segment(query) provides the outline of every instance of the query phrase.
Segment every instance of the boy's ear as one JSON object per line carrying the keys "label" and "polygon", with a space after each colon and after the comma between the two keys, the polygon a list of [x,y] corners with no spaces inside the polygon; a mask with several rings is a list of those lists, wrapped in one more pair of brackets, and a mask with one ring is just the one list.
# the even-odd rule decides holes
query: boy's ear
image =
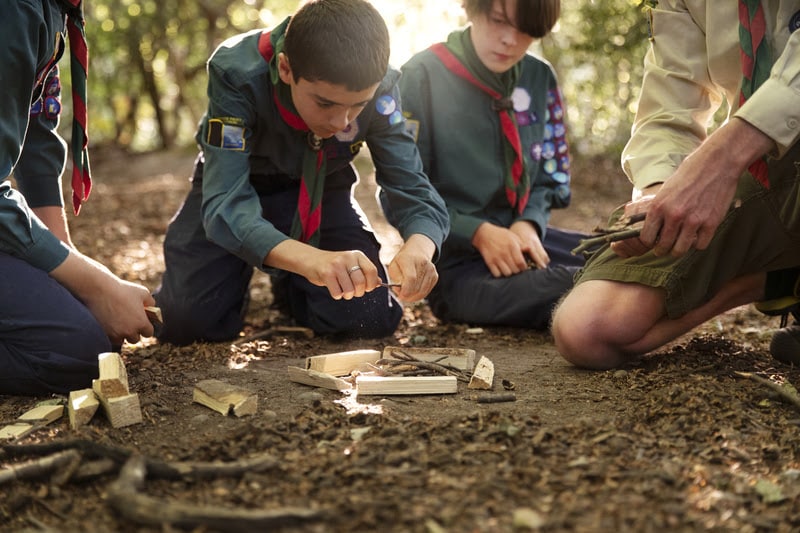
{"label": "boy's ear", "polygon": [[291,85],[293,81],[293,77],[289,60],[285,53],[281,52],[278,56],[278,66],[279,76],[281,80],[288,85]]}

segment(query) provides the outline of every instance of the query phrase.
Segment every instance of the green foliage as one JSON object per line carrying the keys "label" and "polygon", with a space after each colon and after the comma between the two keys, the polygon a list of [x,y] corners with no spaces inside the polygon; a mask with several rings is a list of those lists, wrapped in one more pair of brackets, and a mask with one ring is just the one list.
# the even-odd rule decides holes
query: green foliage
{"label": "green foliage", "polygon": [[[167,3],[156,0],[108,0],[86,3],[87,31],[90,47],[90,135],[93,143],[110,142],[138,151],[193,143],[196,124],[205,109],[206,60],[223,39],[241,32],[274,25],[297,9],[302,0],[175,0]],[[640,85],[643,55],[647,45],[647,29],[642,0],[563,0],[559,28],[538,47],[557,70],[567,106],[573,151],[585,154],[618,153],[628,136]],[[393,64],[400,65],[410,54],[446,37],[447,33],[465,22],[459,0],[403,0],[373,0],[392,32]],[[65,64],[61,73],[67,78],[69,69]],[[66,111],[71,104],[65,99]],[[68,117],[62,122],[68,127]]]}
{"label": "green foliage", "polygon": [[197,121],[204,111],[205,99],[205,63],[216,46],[227,37],[259,27],[272,26],[297,8],[298,0],[177,0],[169,2],[154,0],[107,0],[86,3],[87,35],[90,45],[90,94],[91,132],[93,140],[106,140],[136,149],[151,149],[191,143]]}
{"label": "green foliage", "polygon": [[582,0],[562,2],[562,15],[557,31],[543,41],[544,56],[553,63],[558,73],[568,113],[572,144],[576,152],[587,154],[619,153],[627,140],[641,85],[644,54],[648,46],[648,26],[641,0]]}

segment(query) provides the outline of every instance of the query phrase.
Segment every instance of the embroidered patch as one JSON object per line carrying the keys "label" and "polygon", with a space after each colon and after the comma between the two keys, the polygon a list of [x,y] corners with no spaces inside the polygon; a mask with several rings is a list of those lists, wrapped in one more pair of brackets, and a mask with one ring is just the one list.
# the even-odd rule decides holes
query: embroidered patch
{"label": "embroidered patch", "polygon": [[420,121],[411,119],[406,119],[405,128],[408,133],[413,137],[415,143],[417,142],[419,134],[420,126]]}
{"label": "embroidered patch", "polygon": [[376,110],[382,115],[389,116],[397,110],[397,104],[393,97],[389,95],[383,95],[376,100]]}
{"label": "embroidered patch", "polygon": [[37,116],[42,113],[43,107],[43,100],[42,98],[38,98],[31,106],[30,111],[30,115],[33,116]]}
{"label": "embroidered patch", "polygon": [[350,123],[342,130],[336,133],[335,136],[336,139],[341,142],[352,142],[358,136],[359,130],[358,122],[356,121]]}
{"label": "embroidered patch", "polygon": [[48,82],[45,91],[46,95],[58,95],[61,89],[60,80],[58,76],[53,76]]}
{"label": "embroidered patch", "polygon": [[246,130],[241,119],[231,118],[214,118],[208,120],[208,130],[207,141],[208,145],[230,150],[241,151],[245,151],[245,136]]}
{"label": "embroidered patch", "polygon": [[58,98],[54,96],[47,96],[44,100],[44,105],[43,109],[45,116],[49,119],[56,119],[59,115],[61,111],[61,104]]}
{"label": "embroidered patch", "polygon": [[534,121],[533,119],[534,115],[530,112],[526,111],[524,112],[515,112],[515,119],[518,126],[530,126]]}
{"label": "embroidered patch", "polygon": [[542,155],[542,147],[540,143],[533,143],[530,150],[530,154],[532,158],[534,161],[538,161],[541,159]]}
{"label": "embroidered patch", "polygon": [[395,110],[394,112],[390,114],[388,118],[389,120],[389,124],[391,125],[395,125],[400,123],[403,121],[403,117],[401,112],[399,110]]}
{"label": "embroidered patch", "polygon": [[511,97],[513,107],[514,111],[519,112],[527,111],[530,107],[532,98],[526,89],[520,87],[516,87],[513,91]]}

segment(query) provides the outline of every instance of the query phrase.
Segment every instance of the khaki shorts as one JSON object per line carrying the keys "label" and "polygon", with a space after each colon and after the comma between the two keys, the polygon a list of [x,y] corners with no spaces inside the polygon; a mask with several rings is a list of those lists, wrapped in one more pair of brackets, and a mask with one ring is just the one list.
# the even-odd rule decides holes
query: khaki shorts
{"label": "khaki shorts", "polygon": [[707,302],[726,282],[746,274],[779,270],[800,265],[800,149],[796,148],[779,161],[770,160],[770,188],[766,189],[747,172],[740,178],[735,203],[724,219],[707,249],[701,251],[693,250],[679,258],[657,257],[651,252],[639,257],[620,258],[606,245],[593,254],[585,266],[576,276],[576,284],[590,280],[610,280],[642,284],[664,289],[666,293],[666,311],[670,318],[677,318]]}

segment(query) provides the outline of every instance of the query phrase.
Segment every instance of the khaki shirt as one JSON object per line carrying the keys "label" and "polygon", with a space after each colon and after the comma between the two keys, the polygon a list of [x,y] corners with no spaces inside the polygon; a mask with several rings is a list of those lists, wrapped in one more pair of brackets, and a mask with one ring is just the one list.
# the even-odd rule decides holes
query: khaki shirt
{"label": "khaki shirt", "polygon": [[774,62],[769,79],[738,109],[740,84],[742,79],[739,42],[738,2],[734,0],[659,0],[651,19],[652,33],[651,46],[645,57],[645,71],[640,99],[631,137],[622,155],[623,170],[638,190],[667,180],[683,159],[705,140],[714,113],[726,101],[729,105],[729,114],[744,119],[774,140],[777,147],[776,157],[782,157],[800,136],[800,32],[791,32],[800,25],[800,1],[761,0],[766,14],[767,38]]}

